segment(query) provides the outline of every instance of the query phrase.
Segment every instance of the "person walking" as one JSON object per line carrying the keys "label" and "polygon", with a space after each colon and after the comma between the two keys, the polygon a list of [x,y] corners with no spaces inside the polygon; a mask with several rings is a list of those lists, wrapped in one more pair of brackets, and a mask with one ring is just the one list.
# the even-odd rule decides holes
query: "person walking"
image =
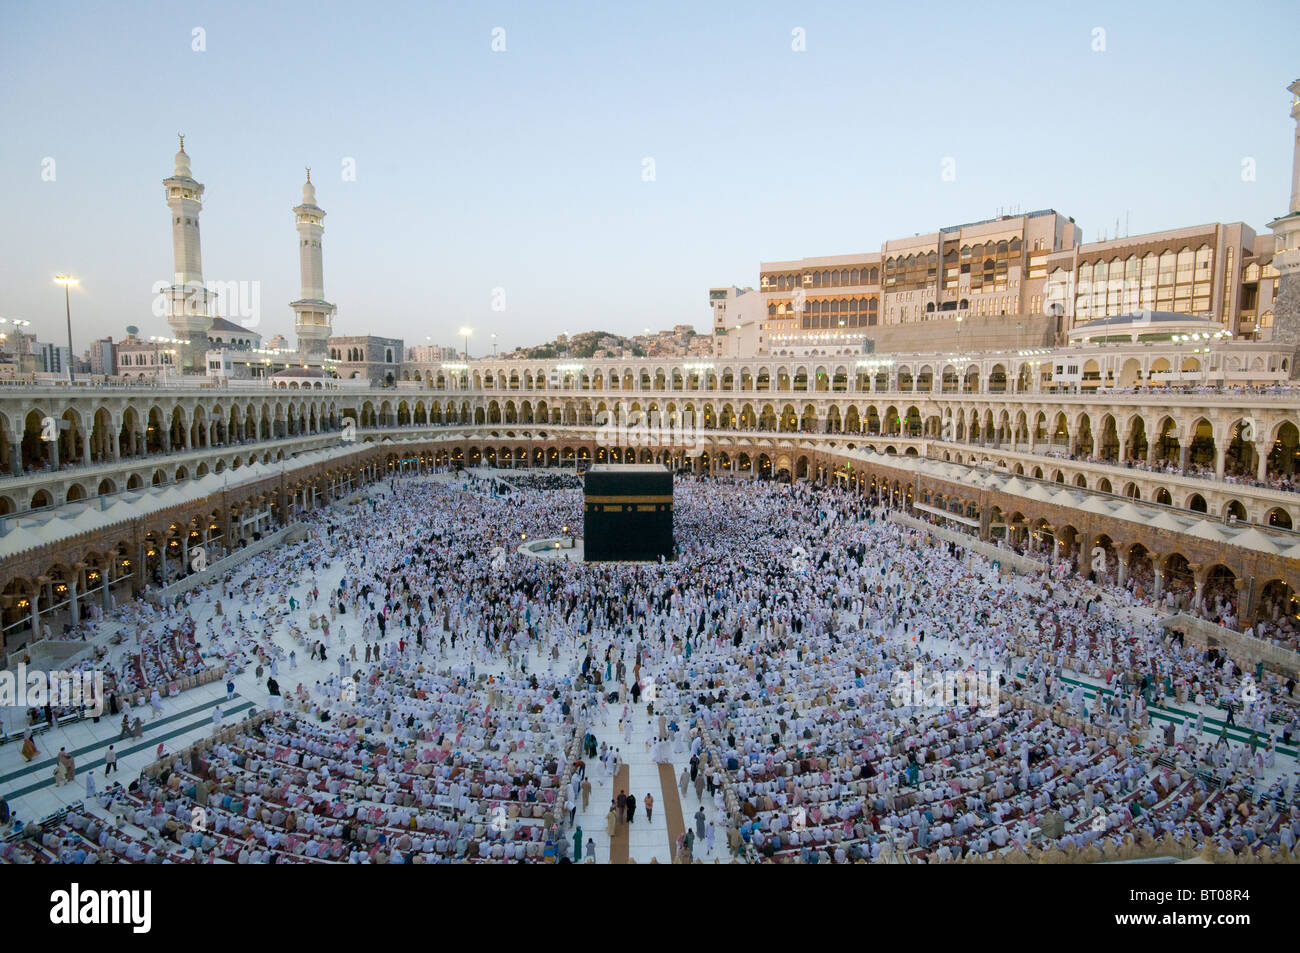
{"label": "person walking", "polygon": [[114,745],[110,744],[104,757],[105,765],[105,777],[117,770],[117,755],[114,748]]}
{"label": "person walking", "polygon": [[585,813],[588,808],[592,787],[589,779],[584,778],[581,785],[582,797],[582,806]]}
{"label": "person walking", "polygon": [[577,826],[573,835],[574,853],[574,862],[581,862],[583,854],[583,845],[582,826]]}
{"label": "person walking", "polygon": [[637,805],[637,801],[634,795],[629,794],[626,802],[627,812],[627,820],[630,825],[634,820]]}
{"label": "person walking", "polygon": [[654,804],[654,799],[652,793],[648,792],[644,798],[644,804],[646,813],[646,817],[648,822],[652,821],[652,816]]}

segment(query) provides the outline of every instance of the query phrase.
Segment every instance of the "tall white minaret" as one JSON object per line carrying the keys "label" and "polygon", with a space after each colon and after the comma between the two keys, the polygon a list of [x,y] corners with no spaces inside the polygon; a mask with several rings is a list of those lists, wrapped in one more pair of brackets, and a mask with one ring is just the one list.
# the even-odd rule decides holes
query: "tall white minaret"
{"label": "tall white minaret", "polygon": [[306,365],[323,366],[328,355],[326,342],[332,332],[332,319],[336,309],[334,305],[324,300],[322,239],[324,211],[316,205],[315,189],[310,180],[310,169],[307,169],[307,178],[302,191],[302,204],[294,208],[298,233],[301,283],[300,299],[289,303],[294,312],[300,361]]}
{"label": "tall white minaret", "polygon": [[[1288,213],[1269,223],[1268,227],[1275,233],[1273,264],[1280,272],[1278,293],[1274,305],[1274,324],[1272,340],[1278,343],[1300,345],[1300,78],[1287,87],[1292,96],[1290,114],[1297,124],[1293,153],[1290,202]],[[1292,379],[1298,376],[1296,361],[1292,360]]]}
{"label": "tall white minaret", "polygon": [[175,168],[172,176],[164,180],[166,199],[171,216],[174,269],[174,280],[169,292],[168,323],[177,337],[189,343],[182,346],[179,364],[186,372],[206,373],[207,332],[213,320],[209,313],[209,294],[203,283],[200,244],[199,222],[204,186],[192,178],[189,157],[184,149],[183,136],[180,136],[180,149],[174,157]]}

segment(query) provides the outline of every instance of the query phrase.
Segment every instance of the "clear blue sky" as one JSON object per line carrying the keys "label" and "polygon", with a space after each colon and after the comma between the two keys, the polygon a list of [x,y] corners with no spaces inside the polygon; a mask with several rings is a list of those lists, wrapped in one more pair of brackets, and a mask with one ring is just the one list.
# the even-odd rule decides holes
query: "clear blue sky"
{"label": "clear blue sky", "polygon": [[[1258,228],[1287,208],[1293,131],[1285,86],[1300,75],[1300,3],[969,4],[600,2],[586,3],[75,3],[3,1],[0,16],[0,315],[30,319],[44,340],[63,340],[62,295],[51,276],[66,269],[83,280],[73,299],[75,348],[134,323],[146,334],[168,331],[151,313],[151,285],[171,277],[170,234],[162,187],[181,131],[206,195],[202,224],[205,279],[260,282],[262,333],[293,333],[288,302],[299,295],[293,213],[307,164],[328,217],[324,241],[326,296],[339,305],[336,334],[378,333],[453,345],[459,325],[476,328],[472,350],[538,343],[563,330],[637,331],[688,322],[708,327],[707,287],[756,284],[759,261],[876,250],[883,240],[992,216],[1000,206],[1051,207],[1077,218],[1090,241],[1128,214],[1131,233],[1236,219]],[[1245,156],[1257,160],[1257,181],[1241,181]],[[344,157],[356,160],[356,181],[340,181]],[[491,51],[493,28],[505,29],[506,52]],[[956,160],[956,181],[940,180],[945,156]],[[192,51],[194,27],[206,31],[206,52]],[[505,312],[492,311],[493,288],[505,288]],[[44,158],[55,159],[56,181],[41,181]],[[792,51],[793,29],[805,30],[806,52]],[[1094,27],[1105,29],[1105,52],[1092,51]],[[655,160],[655,182],[642,181],[643,158]]]}

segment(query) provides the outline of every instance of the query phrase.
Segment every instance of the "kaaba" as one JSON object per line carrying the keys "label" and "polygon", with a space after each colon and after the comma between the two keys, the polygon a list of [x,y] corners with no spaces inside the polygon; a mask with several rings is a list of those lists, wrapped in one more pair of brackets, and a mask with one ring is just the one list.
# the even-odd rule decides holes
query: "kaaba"
{"label": "kaaba", "polygon": [[585,473],[584,561],[657,561],[661,555],[666,561],[674,558],[672,473],[661,465],[630,465],[594,465]]}

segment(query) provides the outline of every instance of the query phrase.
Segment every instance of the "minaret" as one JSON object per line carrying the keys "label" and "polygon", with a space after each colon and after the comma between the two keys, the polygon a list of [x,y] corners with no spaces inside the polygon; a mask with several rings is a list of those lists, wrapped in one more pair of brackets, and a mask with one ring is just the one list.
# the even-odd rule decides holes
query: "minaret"
{"label": "minaret", "polygon": [[199,222],[204,186],[192,178],[189,157],[184,150],[183,136],[180,136],[180,149],[174,157],[175,168],[172,176],[164,180],[166,199],[171,215],[174,268],[174,282],[169,291],[168,322],[177,337],[189,342],[183,346],[178,365],[187,373],[206,373],[207,330],[211,327],[212,318],[209,314],[209,294],[203,283],[200,244]]}
{"label": "minaret", "polygon": [[[1287,87],[1293,96],[1290,114],[1297,124],[1293,153],[1290,203],[1288,213],[1269,223],[1269,228],[1276,234],[1273,263],[1280,273],[1278,294],[1274,303],[1273,341],[1285,344],[1300,345],[1300,78]],[[1291,377],[1297,377],[1297,368],[1293,359]]]}
{"label": "minaret", "polygon": [[326,213],[316,205],[315,189],[310,180],[310,169],[307,169],[307,178],[302,191],[302,204],[294,208],[299,241],[301,288],[300,299],[289,303],[295,313],[300,361],[305,365],[322,367],[327,357],[327,340],[332,332],[332,320],[336,306],[324,300],[322,247],[323,219]]}

